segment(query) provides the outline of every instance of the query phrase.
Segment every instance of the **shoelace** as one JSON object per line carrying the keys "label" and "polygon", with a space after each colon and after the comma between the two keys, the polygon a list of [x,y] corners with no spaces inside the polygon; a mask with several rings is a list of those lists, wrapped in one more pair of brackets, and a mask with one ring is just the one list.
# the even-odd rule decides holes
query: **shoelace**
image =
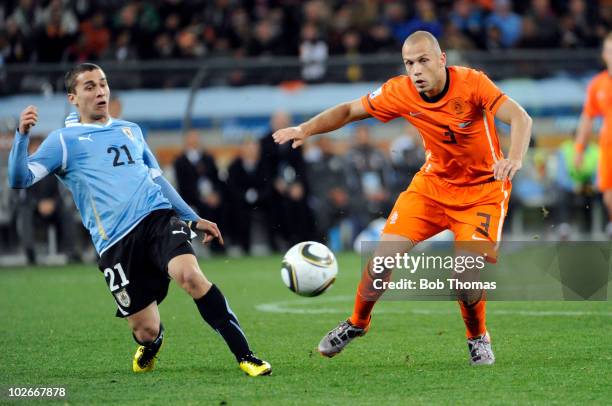
{"label": "shoelace", "polygon": [[474,353],[474,356],[482,356],[484,355],[490,358],[492,354],[484,340],[484,338],[480,338],[475,340],[474,340],[472,352]]}
{"label": "shoelace", "polygon": [[339,337],[347,331],[350,327],[350,325],[345,321],[339,325],[339,326],[328,333],[328,337],[337,336]]}
{"label": "shoelace", "polygon": [[263,365],[263,361],[251,355],[244,357],[241,362],[245,362],[250,363],[256,366],[260,366]]}

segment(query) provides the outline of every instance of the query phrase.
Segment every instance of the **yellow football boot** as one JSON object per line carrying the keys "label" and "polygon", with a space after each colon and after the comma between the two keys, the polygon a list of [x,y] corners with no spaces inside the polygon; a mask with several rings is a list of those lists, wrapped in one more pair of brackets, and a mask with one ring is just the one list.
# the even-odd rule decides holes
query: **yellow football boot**
{"label": "yellow football boot", "polygon": [[272,371],[271,366],[267,361],[261,360],[251,354],[244,357],[239,361],[239,365],[240,369],[250,376],[261,376],[270,375]]}
{"label": "yellow football boot", "polygon": [[157,359],[157,356],[163,344],[163,340],[161,345],[156,349],[148,348],[144,346],[139,346],[136,351],[133,361],[133,372],[139,373],[146,372],[153,370]]}

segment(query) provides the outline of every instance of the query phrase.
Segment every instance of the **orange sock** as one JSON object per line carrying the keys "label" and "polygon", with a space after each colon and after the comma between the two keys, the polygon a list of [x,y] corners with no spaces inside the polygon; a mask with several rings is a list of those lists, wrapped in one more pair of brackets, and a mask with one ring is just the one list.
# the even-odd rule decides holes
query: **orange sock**
{"label": "orange sock", "polygon": [[366,267],[362,275],[362,277],[358,286],[355,300],[353,312],[349,320],[354,325],[361,328],[364,328],[368,326],[370,322],[370,316],[373,308],[376,302],[384,292],[384,290],[378,290],[373,287],[373,280]]}
{"label": "orange sock", "polygon": [[473,338],[486,334],[486,299],[483,291],[481,299],[475,303],[469,304],[463,301],[459,301],[461,312],[466,328],[466,332],[467,338]]}

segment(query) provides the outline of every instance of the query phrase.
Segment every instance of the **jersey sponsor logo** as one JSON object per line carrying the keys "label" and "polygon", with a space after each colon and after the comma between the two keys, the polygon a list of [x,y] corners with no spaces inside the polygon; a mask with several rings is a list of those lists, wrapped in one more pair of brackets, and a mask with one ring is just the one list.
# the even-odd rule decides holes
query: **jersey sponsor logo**
{"label": "jersey sponsor logo", "polygon": [[391,224],[395,224],[399,216],[398,212],[396,211],[394,211],[390,217],[389,222]]}
{"label": "jersey sponsor logo", "polygon": [[113,293],[117,301],[121,306],[125,307],[129,307],[131,303],[131,299],[125,288]]}
{"label": "jersey sponsor logo", "polygon": [[380,87],[374,91],[370,93],[369,97],[370,99],[374,99],[376,97],[381,94],[382,90],[382,86]]}
{"label": "jersey sponsor logo", "polygon": [[93,142],[93,140],[91,138],[92,134],[88,134],[87,136],[79,136],[78,139],[80,141],[89,140],[87,141]]}
{"label": "jersey sponsor logo", "polygon": [[175,234],[182,234],[180,233],[187,235],[188,235],[184,230],[182,226],[180,230],[173,230],[172,232],[173,236]]}
{"label": "jersey sponsor logo", "polygon": [[483,241],[489,241],[489,239],[480,237],[477,236],[476,233],[473,233],[472,237],[470,237],[474,240]]}
{"label": "jersey sponsor logo", "polygon": [[122,132],[132,141],[134,141],[134,136],[130,128],[128,127],[121,127]]}

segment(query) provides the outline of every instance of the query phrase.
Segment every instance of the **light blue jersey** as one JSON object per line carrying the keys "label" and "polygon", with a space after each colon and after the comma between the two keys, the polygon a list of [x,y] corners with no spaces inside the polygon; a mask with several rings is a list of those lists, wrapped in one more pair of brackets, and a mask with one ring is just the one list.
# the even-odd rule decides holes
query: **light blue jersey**
{"label": "light blue jersey", "polygon": [[[44,141],[35,153],[26,159],[28,138],[17,134],[9,159],[9,178],[13,187],[28,187],[49,174],[55,174],[72,193],[84,225],[89,231],[96,249],[101,254],[135,227],[146,215],[155,210],[171,208],[176,205],[155,179],[162,176],[160,167],[145,141],[140,126],[127,121],[110,119],[105,125],[70,122],[66,127],[52,132]],[[199,218],[187,207],[182,217],[192,220]]]}

